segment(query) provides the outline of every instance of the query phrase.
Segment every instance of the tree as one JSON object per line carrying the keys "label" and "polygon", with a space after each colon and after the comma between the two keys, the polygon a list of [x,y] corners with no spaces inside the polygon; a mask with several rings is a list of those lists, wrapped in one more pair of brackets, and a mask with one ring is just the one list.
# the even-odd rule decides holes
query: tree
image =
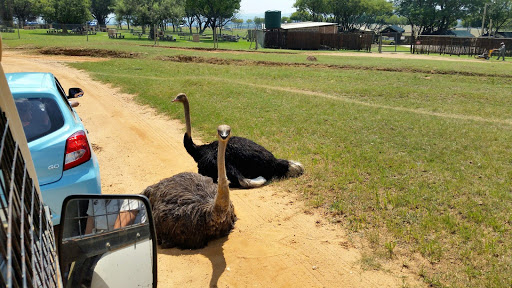
{"label": "tree", "polygon": [[213,31],[214,37],[214,46],[217,47],[217,33],[216,31],[217,27],[221,27],[233,18],[235,14],[240,8],[240,0],[198,0],[196,1],[190,1],[194,3],[198,13],[203,17],[207,19],[206,21]]}
{"label": "tree", "polygon": [[33,0],[12,0],[12,8],[13,16],[17,18],[19,27],[23,27],[25,22],[26,21],[32,18],[33,19],[36,15],[34,11],[35,6]]}
{"label": "tree", "polygon": [[1,25],[5,25],[9,27],[13,27],[12,0],[0,0],[0,23]]}
{"label": "tree", "polygon": [[362,0],[343,0],[339,1],[333,0],[327,0],[327,9],[334,19],[334,22],[338,23],[343,31],[348,31],[352,29],[357,28],[355,26],[358,21],[358,17],[364,14],[364,5]]}
{"label": "tree", "polygon": [[375,29],[380,30],[382,26],[386,24],[385,20],[392,15],[393,11],[393,7],[392,3],[385,0],[361,0],[362,10],[361,8],[362,13],[355,19],[356,28],[361,29],[369,29],[373,26],[378,27]]}
{"label": "tree", "polygon": [[174,32],[176,27],[183,24],[183,18],[185,15],[185,0],[168,0],[166,1],[162,1],[163,5],[160,5],[160,24],[162,29],[166,29],[168,23],[172,23]]}
{"label": "tree", "polygon": [[184,12],[185,16],[184,16],[186,24],[189,28],[190,34],[192,34],[192,27],[195,22],[196,22],[196,18],[198,14],[192,2],[192,0],[186,0],[185,3],[185,7]]}
{"label": "tree", "polygon": [[314,21],[322,21],[324,20],[327,13],[326,4],[326,0],[296,0],[294,7],[298,9],[298,11],[302,11],[307,13],[311,15],[311,20]]}
{"label": "tree", "polygon": [[247,19],[246,21],[248,28],[249,29],[251,28],[249,27],[253,24],[253,20],[251,19]]}
{"label": "tree", "polygon": [[254,23],[256,29],[260,29],[261,28],[263,23],[265,23],[265,19],[260,17],[254,17],[253,23]]}
{"label": "tree", "polygon": [[114,0],[91,0],[91,8],[90,10],[93,17],[97,20],[98,24],[98,25],[103,26],[106,24],[106,20],[109,14],[111,14],[114,10]]}
{"label": "tree", "polygon": [[405,26],[408,24],[407,20],[405,17],[401,17],[395,14],[394,14],[389,17],[385,18],[384,21],[385,23],[391,25],[395,25],[403,28]]}
{"label": "tree", "polygon": [[[512,0],[494,0],[492,3],[488,4],[486,11],[486,17],[485,21],[484,26],[485,31],[489,34],[496,34],[500,30],[508,28],[512,23]],[[485,2],[480,2],[482,3],[475,5],[481,9],[473,9],[472,13],[464,21],[467,25],[471,25],[473,27],[482,27],[483,13]],[[492,19],[492,27],[490,27],[491,21]]]}
{"label": "tree", "polygon": [[465,19],[469,13],[477,7],[480,0],[395,0],[394,4],[395,4],[397,14],[407,18],[409,23],[418,34],[430,34],[446,30],[454,26],[455,26],[457,19]]}
{"label": "tree", "polygon": [[392,15],[393,9],[392,3],[385,0],[296,0],[294,7],[298,8],[298,11],[292,15],[291,19],[297,21],[303,21],[307,20],[320,21],[328,20],[338,23],[343,31],[347,31],[358,28],[368,28],[372,25],[377,24],[383,25],[384,19]]}
{"label": "tree", "polygon": [[130,25],[133,24],[133,19],[135,14],[136,8],[135,4],[137,0],[117,0],[115,3],[114,8],[114,12],[116,16],[116,20],[117,22],[121,22],[123,21],[127,22],[128,28],[129,29],[130,29]]}
{"label": "tree", "polygon": [[281,22],[282,24],[287,23],[291,22],[290,21],[290,18],[285,16],[284,16],[282,17],[281,18]]}
{"label": "tree", "polygon": [[[122,29],[122,25],[123,21],[125,21],[124,17],[121,15],[115,14],[115,20],[117,24],[118,29]],[[128,29],[130,29],[129,27],[129,23],[127,23]]]}
{"label": "tree", "polygon": [[244,19],[242,19],[235,18],[230,21],[234,24],[235,24],[235,28],[237,29],[241,29],[241,27],[244,21],[242,20]]}
{"label": "tree", "polygon": [[294,22],[299,22],[308,21],[310,16],[307,12],[303,11],[297,11],[291,14],[293,15],[290,16],[290,20]]}
{"label": "tree", "polygon": [[194,0],[186,0],[185,3],[185,16],[187,20],[187,24],[189,27],[190,32],[192,35],[192,27],[193,23],[196,23],[196,29],[199,29],[199,34],[203,34],[209,24],[208,19],[204,17],[201,13],[203,9],[200,7],[198,2]]}
{"label": "tree", "polygon": [[166,23],[177,23],[185,16],[184,8],[185,4],[184,0],[147,0],[143,2],[135,0],[121,0],[125,3],[122,6],[118,5],[121,9],[127,6],[131,6],[133,10],[131,18],[132,25],[141,26],[144,34],[148,25],[150,28],[150,37],[154,38],[154,27],[155,25],[163,29],[166,27]]}
{"label": "tree", "polygon": [[82,24],[92,19],[90,12],[90,4],[89,0],[39,0],[36,4],[38,13],[49,23],[55,22],[61,24],[62,26],[63,33],[67,33],[67,24]]}

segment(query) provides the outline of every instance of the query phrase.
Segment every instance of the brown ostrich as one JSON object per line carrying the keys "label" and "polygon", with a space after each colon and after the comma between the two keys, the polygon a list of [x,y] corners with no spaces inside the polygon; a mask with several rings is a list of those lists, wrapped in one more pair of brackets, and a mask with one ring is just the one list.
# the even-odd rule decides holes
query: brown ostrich
{"label": "brown ostrich", "polygon": [[231,136],[231,127],[221,124],[218,128],[218,149],[217,154],[218,184],[214,184],[212,179],[196,173],[187,172],[178,174],[146,188],[142,194],[148,198],[151,204],[158,242],[162,248],[168,248],[177,247],[183,249],[197,249],[206,246],[208,241],[228,235],[233,228],[236,218],[233,205],[230,200],[229,182],[226,176],[225,161],[225,152],[228,141]]}
{"label": "brown ostrich", "polygon": [[[229,179],[231,187],[252,188],[258,187],[263,185],[269,180],[277,178],[292,177],[297,177],[303,174],[304,169],[301,163],[283,159],[278,159],[269,151],[260,145],[248,139],[235,136],[229,141],[226,152],[226,162],[227,178]],[[217,141],[202,145],[197,145],[193,142],[191,134],[191,127],[189,103],[187,97],[184,93],[179,93],[172,102],[181,102],[184,106],[186,126],[186,132],[184,136],[184,145],[187,151],[193,158],[198,166],[198,173],[212,178],[217,180],[217,164],[215,158],[215,154],[217,150]]]}

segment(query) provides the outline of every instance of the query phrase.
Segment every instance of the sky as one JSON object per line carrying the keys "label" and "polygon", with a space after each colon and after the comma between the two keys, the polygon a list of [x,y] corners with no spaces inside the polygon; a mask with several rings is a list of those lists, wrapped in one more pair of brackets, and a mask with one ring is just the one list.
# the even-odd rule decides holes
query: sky
{"label": "sky", "polygon": [[274,10],[281,11],[281,14],[291,14],[297,10],[292,6],[297,0],[241,0],[240,14],[260,14],[263,18],[265,11],[270,10]]}

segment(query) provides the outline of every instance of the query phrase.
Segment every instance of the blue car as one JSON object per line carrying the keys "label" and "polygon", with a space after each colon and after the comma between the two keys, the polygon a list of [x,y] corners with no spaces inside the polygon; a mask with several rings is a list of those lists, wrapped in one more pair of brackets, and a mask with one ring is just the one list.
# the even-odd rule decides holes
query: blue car
{"label": "blue car", "polygon": [[68,99],[83,96],[83,90],[79,88],[70,88],[68,95],[54,75],[50,73],[43,73],[32,72],[28,73],[6,73],[6,78],[20,116],[33,160],[44,203],[51,209],[53,225],[60,224],[61,206],[65,197],[72,194],[101,194],[101,187],[99,165],[88,138],[87,132],[81,120]]}

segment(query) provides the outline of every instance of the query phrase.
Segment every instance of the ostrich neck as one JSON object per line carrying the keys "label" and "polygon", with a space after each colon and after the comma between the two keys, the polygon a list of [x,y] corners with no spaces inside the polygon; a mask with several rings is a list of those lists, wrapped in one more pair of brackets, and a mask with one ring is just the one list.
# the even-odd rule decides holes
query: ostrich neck
{"label": "ostrich neck", "polygon": [[215,208],[226,212],[230,204],[229,193],[229,183],[227,179],[225,165],[225,154],[227,142],[225,141],[219,141],[218,144],[219,145],[218,150],[217,162],[218,168],[218,185],[217,194],[215,200]]}
{"label": "ostrich neck", "polygon": [[190,111],[189,104],[188,100],[187,100],[183,102],[185,115],[186,127],[186,132],[189,137],[191,137],[191,128]]}

